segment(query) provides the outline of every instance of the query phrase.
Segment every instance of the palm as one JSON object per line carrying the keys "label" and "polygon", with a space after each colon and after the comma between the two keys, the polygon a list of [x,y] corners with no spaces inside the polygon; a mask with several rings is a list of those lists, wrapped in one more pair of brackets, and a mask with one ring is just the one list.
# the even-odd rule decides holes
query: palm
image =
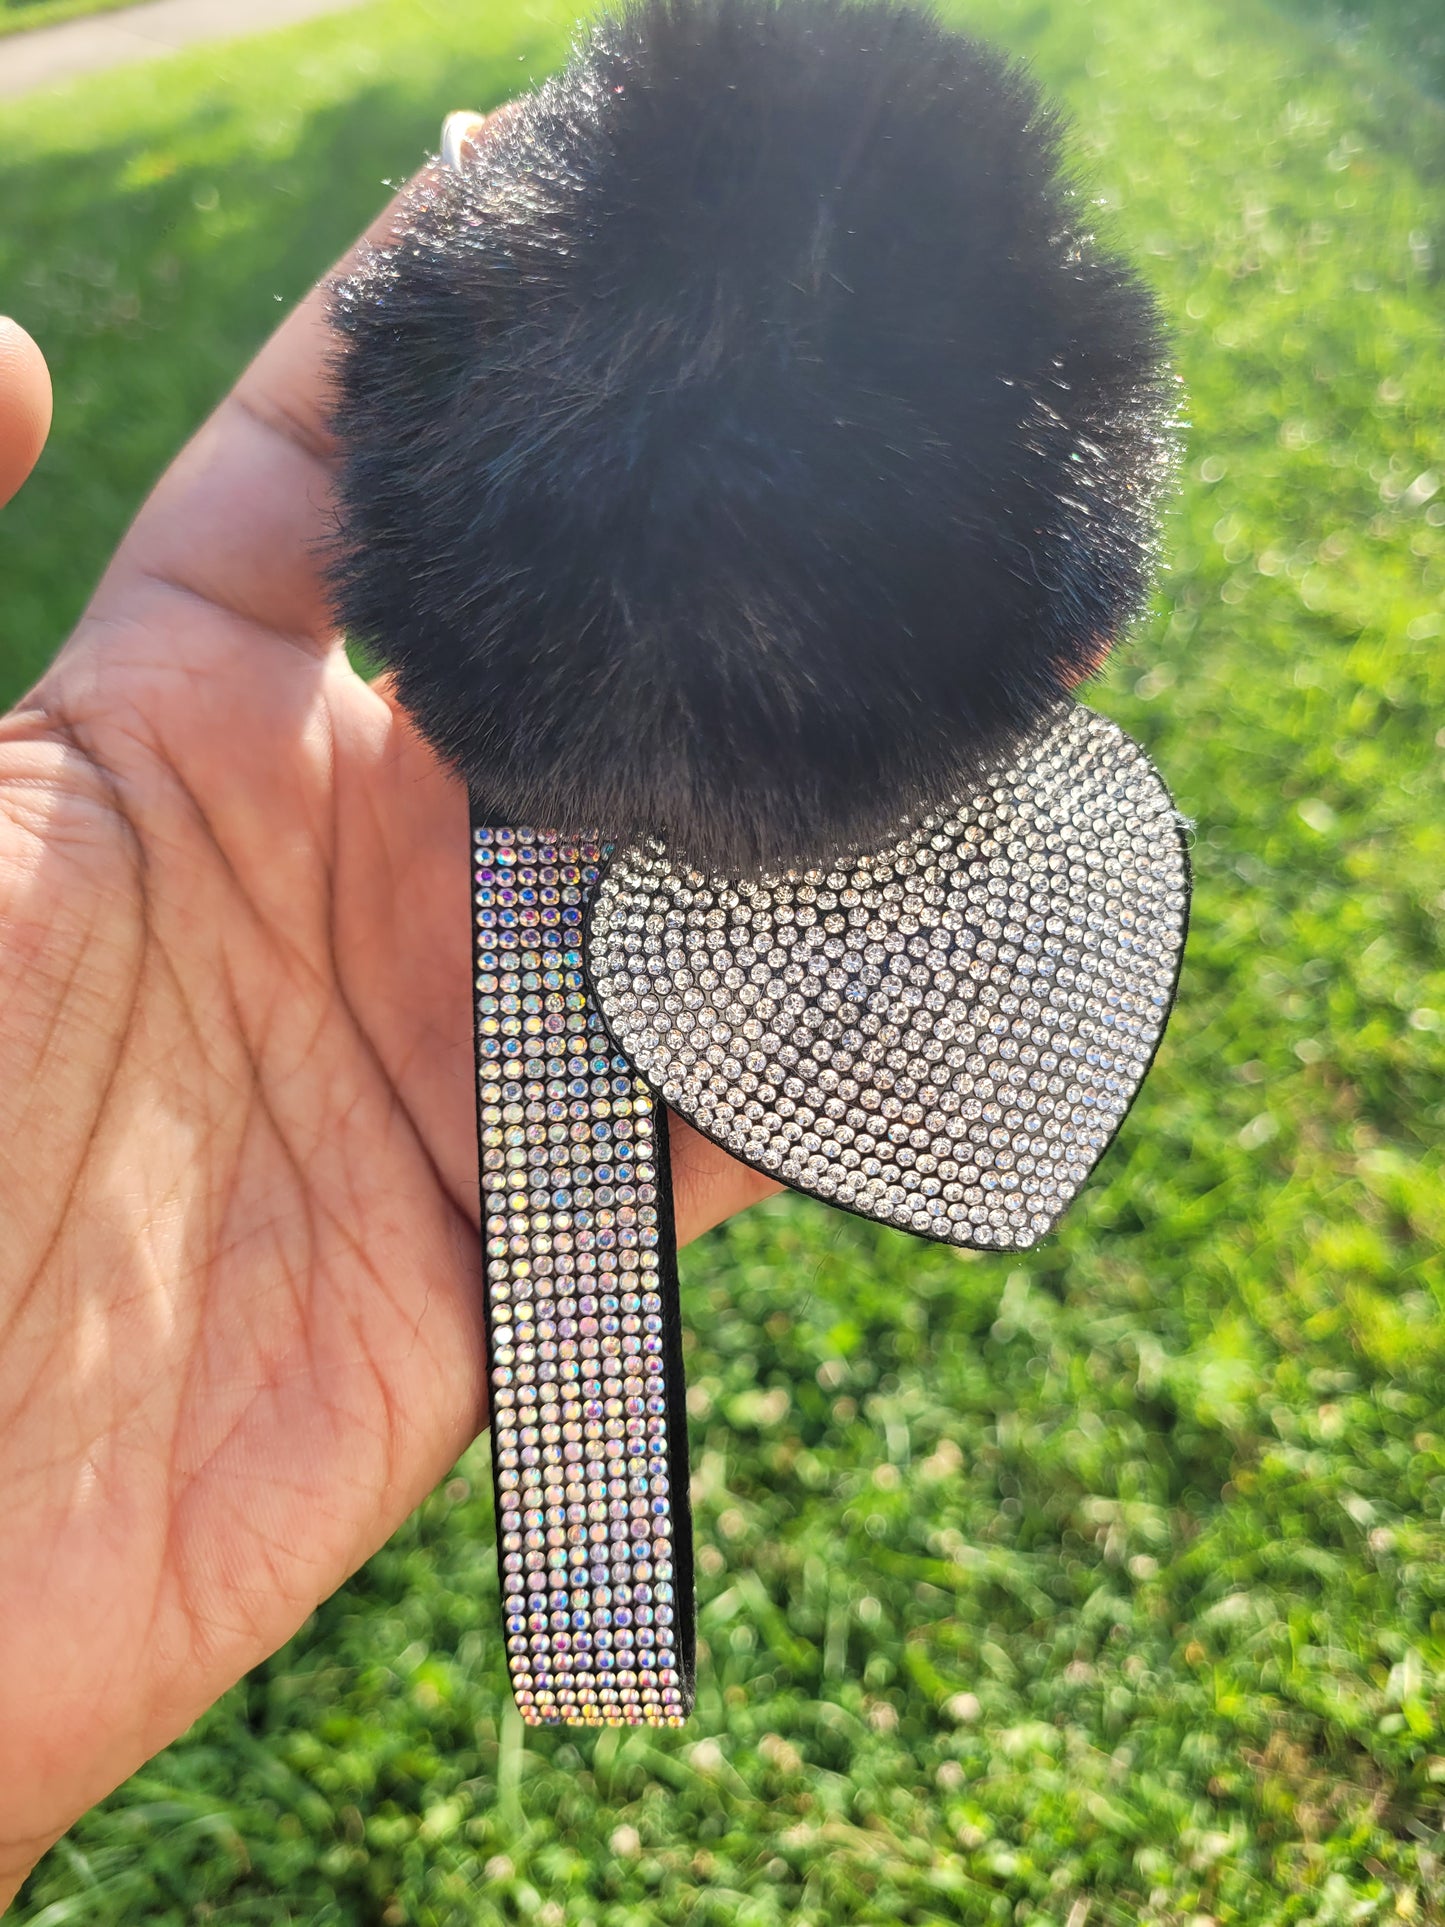
{"label": "palm", "polygon": [[[305,658],[172,597],[137,634],[100,634],[95,687],[56,718],[69,743],[44,791],[19,787],[25,767],[58,760],[48,738],[8,753],[10,821],[46,818],[35,871],[14,907],[34,934],[25,947],[68,985],[30,1079],[6,1085],[3,1135],[33,1166],[38,1132],[48,1181],[13,1187],[6,1292],[17,1291],[0,1368],[0,1431],[10,1474],[0,1484],[0,1533],[9,1547],[0,1594],[23,1697],[7,1704],[0,1781],[16,1780],[35,1735],[57,1724],[113,1730],[119,1696],[144,1715],[206,1671],[218,1689],[284,1636],[408,1506],[475,1426],[479,1413],[475,1224],[467,1216],[465,837],[455,794],[341,658]],[[74,1299],[66,1329],[56,1334],[54,1294]],[[40,1510],[53,1524],[43,1537],[19,1529]]]}
{"label": "palm", "polygon": [[[0,961],[9,1011],[0,1097],[0,1163],[11,1213],[0,1277],[0,1620],[5,1629],[0,1785],[26,1788],[0,1856],[18,1866],[289,1632],[392,1529],[473,1434],[483,1415],[471,1062],[465,806],[460,791],[385,698],[355,675],[329,632],[313,558],[326,518],[328,455],[317,409],[325,322],[315,300],[290,321],[156,492],[36,701],[0,731]],[[674,1152],[684,1236],[768,1188],[693,1138]]]}

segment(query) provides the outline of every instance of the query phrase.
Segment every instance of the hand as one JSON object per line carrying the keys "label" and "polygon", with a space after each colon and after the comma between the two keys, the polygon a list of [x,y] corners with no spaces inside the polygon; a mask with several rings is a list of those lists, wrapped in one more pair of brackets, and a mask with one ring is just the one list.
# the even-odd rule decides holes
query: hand
{"label": "hand", "polygon": [[[63,1828],[288,1637],[442,1476],[485,1419],[470,998],[466,798],[386,695],[354,674],[331,628],[315,555],[327,528],[332,452],[323,419],[328,327],[320,289],[290,317],[159,484],[107,571],[73,640],[0,732],[0,1176],[7,1230],[0,1262],[0,1907]],[[683,1240],[773,1188],[674,1122],[673,1173]],[[45,368],[29,339],[0,334],[0,473],[17,486],[44,437]]]}

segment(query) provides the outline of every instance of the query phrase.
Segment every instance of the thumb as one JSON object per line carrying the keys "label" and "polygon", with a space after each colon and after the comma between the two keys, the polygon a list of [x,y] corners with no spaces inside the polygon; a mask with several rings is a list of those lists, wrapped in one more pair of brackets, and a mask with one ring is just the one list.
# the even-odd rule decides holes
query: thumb
{"label": "thumb", "polygon": [[0,506],[10,499],[26,479],[43,447],[51,423],[52,395],[49,373],[41,351],[29,335],[13,320],[0,316]]}

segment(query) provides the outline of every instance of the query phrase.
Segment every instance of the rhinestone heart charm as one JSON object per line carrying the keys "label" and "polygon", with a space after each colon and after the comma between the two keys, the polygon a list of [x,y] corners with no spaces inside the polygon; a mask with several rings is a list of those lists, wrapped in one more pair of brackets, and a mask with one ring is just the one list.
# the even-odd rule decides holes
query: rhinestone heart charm
{"label": "rhinestone heart charm", "polygon": [[915,1233],[967,1247],[1025,1248],[1052,1229],[1112,1140],[1154,1056],[1173,998],[1187,922],[1189,871],[1180,825],[1165,787],[1141,748],[1105,718],[1076,707],[989,789],[935,813],[886,849],[818,871],[732,883],[674,869],[658,846],[621,852],[605,872],[592,907],[585,948],[592,993],[618,1048],[683,1119],[747,1164],[830,1203]]}

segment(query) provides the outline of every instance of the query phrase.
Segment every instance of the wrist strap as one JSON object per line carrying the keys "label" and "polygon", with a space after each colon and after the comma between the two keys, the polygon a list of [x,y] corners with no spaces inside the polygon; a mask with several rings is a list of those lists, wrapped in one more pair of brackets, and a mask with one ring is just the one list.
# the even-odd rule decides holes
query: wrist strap
{"label": "wrist strap", "polygon": [[472,801],[475,1036],[490,1416],[500,1579],[509,1670],[518,1708],[529,1723],[682,1725],[693,1704],[695,1632],[685,1396],[665,1109],[612,1043],[585,984],[582,925],[604,853],[598,844],[559,840],[552,832],[488,826]]}

